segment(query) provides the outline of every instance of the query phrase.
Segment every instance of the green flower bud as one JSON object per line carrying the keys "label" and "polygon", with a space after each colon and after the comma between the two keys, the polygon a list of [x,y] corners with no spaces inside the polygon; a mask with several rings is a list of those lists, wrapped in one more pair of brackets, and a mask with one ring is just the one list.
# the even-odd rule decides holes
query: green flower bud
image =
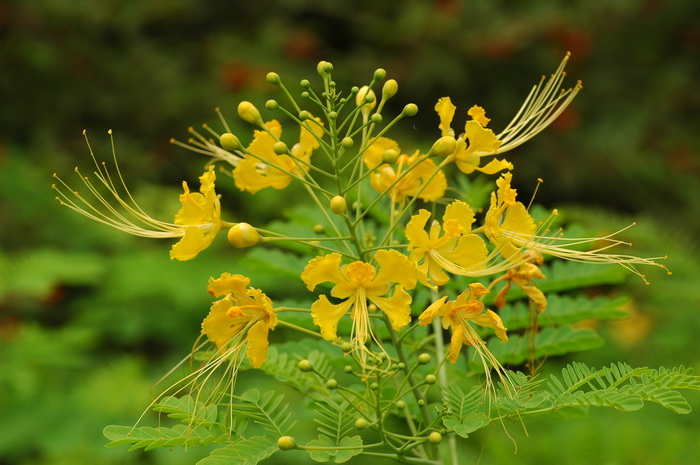
{"label": "green flower bud", "polygon": [[445,157],[450,155],[455,152],[456,146],[456,141],[453,137],[447,136],[443,136],[434,143],[429,153],[434,156]]}
{"label": "green flower bud", "polygon": [[375,390],[379,389],[379,384],[376,382],[374,382],[369,385],[370,389]]}
{"label": "green flower bud", "polygon": [[425,381],[427,384],[431,385],[436,383],[437,379],[434,375],[430,374],[426,376]]}
{"label": "green flower bud", "polygon": [[243,148],[238,138],[234,134],[230,133],[223,133],[220,138],[220,144],[225,150],[232,151],[239,150]]}
{"label": "green flower bud", "polygon": [[398,84],[396,80],[390,79],[385,82],[382,89],[382,100],[386,101],[392,97],[397,93],[398,89]]}
{"label": "green flower bud", "polygon": [[333,111],[332,111],[328,113],[328,119],[331,120],[336,120],[338,116],[337,112]]}
{"label": "green flower bud", "polygon": [[263,122],[260,113],[256,107],[251,103],[247,101],[242,101],[238,106],[238,114],[240,118],[249,123],[254,125],[261,126],[263,125]]}
{"label": "green flower bud", "polygon": [[406,402],[402,400],[400,400],[396,402],[396,407],[401,410],[405,409],[406,407]]}
{"label": "green flower bud", "polygon": [[347,203],[345,198],[341,196],[336,196],[331,199],[330,206],[330,210],[334,213],[340,215],[346,212],[347,207]]}
{"label": "green flower bud", "polygon": [[341,144],[344,148],[348,149],[352,147],[354,143],[353,139],[350,137],[346,137],[342,139]]}
{"label": "green flower bud", "polygon": [[441,443],[443,438],[442,434],[436,431],[430,433],[428,438],[429,442],[436,445]]}
{"label": "green flower bud", "polygon": [[355,422],[354,424],[355,428],[360,430],[365,429],[368,425],[368,423],[366,419],[362,418],[358,418]]}
{"label": "green flower bud", "polygon": [[401,370],[405,370],[406,366],[405,363],[401,362],[398,364],[398,368]]}
{"label": "green flower bud", "polygon": [[399,156],[399,154],[396,150],[392,149],[388,149],[383,153],[382,158],[382,162],[385,163],[390,164],[394,164],[397,160]]}
{"label": "green flower bud", "polygon": [[309,88],[310,86],[310,81],[306,79],[304,79],[300,81],[300,86],[303,88]]}
{"label": "green flower bud", "polygon": [[356,104],[358,107],[363,105],[363,110],[368,112],[376,106],[376,97],[373,91],[367,86],[362,86],[364,87],[360,88],[356,96]]}
{"label": "green flower bud", "polygon": [[351,352],[353,347],[351,343],[347,342],[344,342],[341,346],[341,348],[343,352],[347,353]]}
{"label": "green flower bud", "polygon": [[308,111],[304,110],[300,111],[298,116],[301,121],[305,121],[305,120],[309,119],[310,115]]}
{"label": "green flower bud", "polygon": [[370,121],[375,124],[377,124],[381,123],[382,119],[382,118],[381,114],[377,113],[375,113],[370,117]]}
{"label": "green flower bud", "polygon": [[280,83],[280,78],[278,74],[274,72],[271,72],[267,73],[266,78],[267,82],[271,84],[276,85]]}
{"label": "green flower bud", "polygon": [[282,141],[278,141],[273,144],[273,150],[275,154],[279,155],[286,154],[288,150],[288,149],[287,145],[283,142]]}
{"label": "green flower bud", "polygon": [[278,439],[277,444],[280,449],[284,451],[291,450],[297,448],[297,445],[294,439],[290,436],[283,436]]}
{"label": "green flower bud", "polygon": [[386,72],[384,69],[380,68],[378,68],[374,73],[374,80],[378,80],[376,81],[383,80],[386,76]]}
{"label": "green flower bud", "polygon": [[303,372],[309,372],[313,370],[313,366],[309,360],[301,360],[298,364],[298,369]]}
{"label": "green flower bud", "polygon": [[337,380],[333,379],[329,379],[326,383],[326,386],[327,388],[332,390],[337,388],[338,384]]}
{"label": "green flower bud", "polygon": [[230,244],[237,248],[247,248],[256,245],[260,240],[260,236],[255,228],[246,223],[238,223],[229,229],[227,237]]}
{"label": "green flower bud", "polygon": [[412,103],[408,103],[404,108],[402,112],[402,115],[407,116],[414,116],[417,114],[418,110],[418,106]]}
{"label": "green flower bud", "polygon": [[419,355],[418,359],[418,363],[422,365],[424,365],[430,362],[431,358],[431,356],[427,353],[423,353]]}
{"label": "green flower bud", "polygon": [[425,405],[425,401],[423,399],[419,399],[417,402],[418,406],[422,406],[421,407]]}
{"label": "green flower bud", "polygon": [[305,91],[301,93],[301,97],[304,99],[309,99],[310,97],[310,95],[308,91]]}
{"label": "green flower bud", "polygon": [[352,373],[353,369],[352,366],[348,365],[347,364],[344,368],[344,372],[350,374],[348,373]]}
{"label": "green flower bud", "polygon": [[276,100],[270,99],[271,100],[267,100],[265,105],[266,109],[270,110],[271,111],[277,110],[279,106]]}
{"label": "green flower bud", "polygon": [[320,224],[316,224],[313,229],[314,233],[317,234],[325,234],[325,228],[324,226]]}

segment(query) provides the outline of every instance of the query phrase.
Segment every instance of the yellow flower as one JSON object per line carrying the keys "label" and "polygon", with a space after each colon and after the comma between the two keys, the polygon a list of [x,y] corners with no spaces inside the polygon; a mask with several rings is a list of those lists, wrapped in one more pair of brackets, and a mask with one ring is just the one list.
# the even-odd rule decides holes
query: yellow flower
{"label": "yellow flower", "polygon": [[426,210],[420,210],[418,214],[414,215],[406,226],[405,233],[409,243],[410,259],[414,261],[421,272],[429,277],[432,282],[439,286],[445,283],[450,279],[445,270],[453,274],[467,276],[475,276],[482,275],[481,270],[486,269],[489,254],[483,239],[475,234],[471,234],[471,225],[475,222],[474,214],[469,205],[464,202],[457,200],[448,205],[444,213],[442,228],[439,222],[434,220],[428,233],[424,229],[431,214]]}
{"label": "yellow flower", "polygon": [[421,156],[417,150],[412,156],[400,155],[395,164],[381,164],[383,153],[387,150],[394,150],[400,154],[400,148],[396,142],[387,138],[380,138],[365,151],[364,158],[366,166],[370,169],[377,168],[370,175],[370,184],[377,191],[381,193],[388,191],[392,203],[403,203],[407,198],[417,196],[425,202],[432,202],[442,197],[447,187],[447,181],[445,175],[432,160],[428,159],[416,163]]}
{"label": "yellow flower", "polygon": [[[173,245],[170,256],[179,260],[189,260],[209,246],[221,227],[219,196],[215,192],[215,175],[213,166],[209,167],[200,178],[201,186],[199,193],[190,193],[187,183],[183,182],[184,193],[180,197],[182,207],[175,217],[174,224],[154,219],[139,206],[124,182],[113,151],[116,174],[110,173],[106,163],[97,163],[88,140],[88,147],[96,168],[94,175],[98,182],[94,183],[75,167],[75,171],[94,200],[90,201],[55,174],[54,178],[59,182],[51,187],[60,195],[56,199],[62,204],[91,219],[136,236],[151,238],[180,238],[180,241]],[[107,195],[103,195],[102,191],[106,191]]]}
{"label": "yellow flower", "polygon": [[236,186],[243,191],[248,191],[254,194],[265,188],[284,189],[289,185],[294,177],[303,176],[308,169],[312,152],[320,146],[316,138],[322,136],[323,130],[320,120],[315,117],[305,122],[313,129],[314,133],[309,132],[304,125],[300,126],[300,140],[290,150],[291,155],[275,153],[274,146],[282,134],[281,124],[275,120],[265,123],[266,130],[255,130],[253,140],[246,150],[246,157],[238,163],[233,171],[233,175]]}
{"label": "yellow flower", "polygon": [[260,290],[248,287],[250,283],[250,279],[239,274],[233,275],[224,272],[218,279],[210,278],[208,290],[214,297],[224,297],[213,303],[208,316],[202,322],[202,332],[210,341],[214,343],[221,352],[225,352],[229,346],[237,346],[244,343],[248,345],[247,354],[253,367],[258,368],[266,361],[269,346],[268,337],[269,330],[273,330],[278,322],[277,316],[272,306],[271,300]]}
{"label": "yellow flower", "polygon": [[[467,113],[472,119],[466,123],[464,133],[457,138],[457,147],[453,155],[459,169],[468,174],[475,170],[490,174],[494,174],[505,169],[512,169],[512,165],[506,160],[493,160],[484,166],[479,166],[481,158],[509,151],[530,139],[550,125],[568,106],[582,88],[580,80],[574,87],[564,90],[561,86],[565,74],[564,69],[570,56],[568,52],[553,75],[547,80],[544,76],[539,84],[535,85],[514,118],[503,131],[496,135],[486,127],[489,121],[483,108],[474,105]],[[439,127],[443,136],[455,136],[455,132],[450,126],[456,110],[449,97],[444,97],[438,100],[435,109],[440,119]]]}
{"label": "yellow flower", "polygon": [[[350,310],[353,323],[351,341],[356,348],[366,351],[365,342],[370,336],[379,344],[372,333],[369,320],[368,300],[387,315],[393,329],[400,330],[411,321],[410,311],[411,297],[405,290],[415,287],[419,273],[405,255],[393,250],[379,250],[374,257],[379,269],[366,262],[358,261],[345,265],[341,265],[341,254],[335,253],[314,258],[307,265],[301,277],[311,292],[319,283],[328,282],[335,284],[330,293],[333,297],[343,300],[338,304],[332,304],[324,294],[312,305],[311,311],[314,323],[320,327],[322,336],[327,340],[337,340],[337,326],[340,319]],[[394,291],[391,297],[387,297],[393,287]]]}
{"label": "yellow flower", "polygon": [[216,177],[213,166],[210,166],[206,172],[200,177],[200,193],[191,193],[187,184],[183,181],[184,194],[180,195],[181,209],[175,216],[174,223],[184,229],[184,235],[180,241],[173,245],[170,253],[171,259],[189,260],[197,256],[197,254],[208,247],[222,227],[220,216],[221,212],[219,196],[215,193],[215,181]]}
{"label": "yellow flower", "polygon": [[[646,281],[645,277],[636,269],[635,265],[653,265],[668,271],[666,267],[654,261],[666,257],[642,258],[628,255],[603,253],[616,245],[629,245],[631,244],[612,238],[635,224],[603,237],[585,238],[568,238],[561,236],[548,235],[551,221],[558,213],[555,209],[549,221],[537,224],[521,202],[516,201],[516,190],[511,187],[512,173],[504,173],[497,182],[498,190],[491,194],[490,207],[486,214],[484,224],[484,233],[495,246],[497,251],[504,257],[511,267],[525,263],[533,258],[533,253],[540,253],[578,262],[599,264],[608,263],[616,263],[636,274]],[[590,251],[582,251],[572,248],[583,244],[596,242],[605,244]]]}
{"label": "yellow flower", "polygon": [[[544,279],[545,277],[540,268],[533,263],[524,263],[507,271],[506,274],[493,281],[492,285],[501,281],[506,281],[506,285],[500,290],[494,301],[497,308],[502,308],[506,305],[507,295],[513,283],[524,292],[537,311],[541,313],[545,311],[547,307],[547,300],[545,295],[536,285],[533,281],[535,279]],[[541,254],[536,254],[534,260],[541,265],[543,261]]]}
{"label": "yellow flower", "polygon": [[450,329],[452,334],[448,358],[453,364],[457,361],[462,345],[473,346],[485,362],[494,367],[499,366],[486,347],[485,343],[472,327],[471,323],[494,329],[497,336],[505,343],[508,339],[505,328],[501,319],[497,314],[490,310],[485,310],[484,303],[475,299],[490,292],[481,283],[473,283],[453,301],[446,301],[448,297],[442,297],[427,308],[419,317],[419,323],[424,326],[430,324],[434,318],[438,316],[442,318],[442,325],[444,329]]}
{"label": "yellow flower", "polygon": [[[513,169],[512,164],[506,160],[494,159],[484,166],[480,166],[482,157],[490,156],[498,153],[501,142],[491,130],[484,127],[488,120],[483,114],[483,109],[477,107],[480,111],[469,110],[475,117],[475,119],[467,121],[463,132],[457,139],[457,146],[452,156],[458,168],[463,172],[467,174],[478,171],[488,174],[494,174],[504,169]],[[439,127],[443,136],[455,136],[454,130],[450,127],[456,108],[452,103],[449,97],[441,97],[434,107],[440,119]]]}

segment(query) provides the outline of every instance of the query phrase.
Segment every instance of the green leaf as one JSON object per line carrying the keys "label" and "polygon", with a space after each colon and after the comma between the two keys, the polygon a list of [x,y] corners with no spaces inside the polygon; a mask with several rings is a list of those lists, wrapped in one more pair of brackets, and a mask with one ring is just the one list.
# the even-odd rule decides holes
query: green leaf
{"label": "green leaf", "polygon": [[593,349],[599,347],[603,344],[603,340],[594,329],[586,328],[577,328],[568,325],[554,328],[548,326],[537,333],[535,340],[534,348],[530,348],[529,335],[510,335],[507,343],[501,343],[497,338],[491,338],[488,343],[488,348],[502,364],[518,365],[533,357],[538,359],[554,355],[561,355],[573,352]]}
{"label": "green leaf", "polygon": [[167,396],[162,398],[153,406],[153,410],[160,413],[166,413],[168,417],[180,420],[189,424],[200,424],[207,426],[217,423],[218,411],[217,405],[212,405],[206,406],[201,402],[197,402],[189,395],[185,395],[179,398],[172,396]]}
{"label": "green leaf", "polygon": [[344,400],[338,401],[329,396],[320,398],[314,402],[314,409],[318,415],[314,420],[318,425],[318,431],[323,434],[328,436],[334,441],[334,445],[340,445],[341,439],[349,433],[353,427],[353,423],[357,417],[357,413],[354,409],[350,409],[350,404]]}
{"label": "green leaf", "polygon": [[[318,462],[328,462],[332,460],[335,463],[342,463],[359,454],[363,451],[363,444],[361,436],[357,435],[349,437],[343,437],[339,444],[335,444],[333,440],[326,435],[320,434],[317,439],[309,442],[305,447],[322,447],[328,449],[318,450],[308,450],[309,454],[312,459]],[[335,447],[353,447],[357,445],[357,448],[345,449],[332,449]]]}
{"label": "green leaf", "polygon": [[284,395],[281,394],[276,396],[274,391],[269,391],[263,394],[257,388],[253,388],[236,397],[243,402],[233,405],[234,411],[254,420],[257,423],[263,426],[267,430],[279,436],[285,436],[284,430],[292,427],[295,422],[290,422],[291,417],[291,413],[287,411],[289,404],[283,403]]}
{"label": "green leaf", "polygon": [[270,436],[255,436],[248,439],[240,439],[229,445],[215,450],[207,457],[197,462],[197,465],[255,465],[271,456],[279,450],[274,437]]}
{"label": "green leaf", "polygon": [[489,424],[490,418],[480,409],[483,409],[483,399],[484,391],[479,387],[475,387],[470,390],[469,394],[465,394],[458,385],[452,385],[443,389],[443,400],[447,403],[448,409],[448,413],[443,420],[443,423],[448,430],[453,431],[461,437],[467,438],[469,434]]}
{"label": "green leaf", "polygon": [[160,427],[155,428],[146,426],[134,427],[114,425],[108,426],[103,430],[104,436],[111,441],[105,447],[112,447],[121,445],[132,444],[130,451],[142,448],[148,450],[165,447],[173,447],[177,446],[190,447],[197,445],[204,446],[214,443],[221,444],[229,441],[230,436],[220,428],[209,429],[203,426],[191,427],[181,424],[172,428]]}

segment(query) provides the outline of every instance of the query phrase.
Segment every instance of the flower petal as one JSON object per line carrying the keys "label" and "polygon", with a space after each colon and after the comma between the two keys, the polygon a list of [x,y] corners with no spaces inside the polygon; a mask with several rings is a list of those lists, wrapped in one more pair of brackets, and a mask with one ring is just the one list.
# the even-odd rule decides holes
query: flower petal
{"label": "flower petal", "polygon": [[268,339],[269,325],[263,320],[261,320],[256,323],[248,330],[246,340],[248,347],[247,354],[251,362],[251,365],[255,368],[261,367],[267,358],[269,343]]}
{"label": "flower petal", "polygon": [[451,101],[450,97],[443,97],[439,99],[434,108],[438,115],[440,120],[439,129],[441,130],[442,136],[454,136],[454,132],[450,126],[455,114],[456,106]]}
{"label": "flower petal", "polygon": [[388,250],[384,249],[377,252],[374,257],[379,266],[379,270],[372,281],[372,285],[383,285],[391,282],[398,283],[408,289],[413,289],[418,279],[418,273],[413,262],[410,261],[407,256],[395,250]]}
{"label": "flower petal", "polygon": [[229,293],[234,294],[235,297],[245,295],[247,286],[250,285],[250,280],[248,277],[238,274],[232,275],[229,273],[224,273],[218,278],[210,278],[209,281],[208,292],[216,297],[219,297]]}
{"label": "flower petal", "polygon": [[337,253],[332,253],[327,255],[316,257],[309,261],[300,277],[307,286],[311,292],[320,283],[325,282],[329,282],[337,284],[346,281],[340,271],[341,255]]}
{"label": "flower petal", "polygon": [[207,316],[203,321],[201,330],[204,335],[220,349],[226,345],[235,335],[239,333],[242,327],[242,323],[231,318],[227,315],[227,311],[232,307],[232,300],[229,298],[225,298],[213,303]]}
{"label": "flower petal", "polygon": [[195,258],[200,252],[208,247],[213,241],[215,234],[206,234],[199,226],[189,226],[184,229],[185,233],[181,240],[172,246],[170,253],[170,258],[185,261]]}
{"label": "flower petal", "polygon": [[443,218],[443,223],[451,219],[455,219],[466,232],[471,231],[471,226],[475,221],[475,216],[473,211],[467,203],[459,200],[455,200],[447,206]]}
{"label": "flower petal", "polygon": [[500,317],[494,312],[488,309],[486,313],[469,318],[469,320],[474,322],[482,326],[491,328],[495,330],[497,338],[498,336],[503,343],[508,342],[507,329],[504,325]]}
{"label": "flower petal", "polygon": [[390,138],[380,137],[369,147],[365,150],[363,157],[366,166],[371,169],[376,167],[381,163],[384,152],[390,149],[395,151],[400,154],[400,149],[398,143]]}
{"label": "flower petal", "polygon": [[438,300],[432,303],[419,317],[419,323],[424,326],[430,324],[435,317],[443,315],[445,308],[445,301],[447,300],[447,296],[443,296]]}
{"label": "flower petal", "polygon": [[398,331],[410,323],[411,319],[411,309],[410,305],[412,301],[411,297],[400,285],[395,288],[393,296],[389,298],[374,296],[368,296],[370,301],[377,305],[378,308],[388,316],[393,329]]}
{"label": "flower petal", "polygon": [[311,306],[311,313],[314,324],[320,327],[322,337],[327,340],[333,340],[337,339],[337,326],[339,321],[347,312],[353,302],[353,298],[344,301],[339,304],[335,305],[330,302],[325,295],[321,295],[317,301]]}

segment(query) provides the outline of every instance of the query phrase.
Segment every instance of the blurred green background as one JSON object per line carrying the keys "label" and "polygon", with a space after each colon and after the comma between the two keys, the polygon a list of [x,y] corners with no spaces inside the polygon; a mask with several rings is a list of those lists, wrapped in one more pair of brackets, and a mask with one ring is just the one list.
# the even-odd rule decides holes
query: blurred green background
{"label": "blurred green background", "polygon": [[[516,164],[515,183],[524,199],[531,195],[537,177],[545,178],[536,200],[549,207],[559,207],[569,220],[585,223],[593,233],[610,232],[635,220],[640,224],[626,235],[641,256],[668,254],[672,277],[650,272],[650,287],[633,278],[621,291],[632,295],[630,320],[601,328],[610,337],[606,347],[576,358],[599,366],[619,359],[638,366],[685,365],[699,368],[700,299],[698,235],[700,231],[700,4],[695,0],[463,1],[351,1],[293,0],[269,2],[90,0],[4,0],[0,8],[0,464],[41,465],[192,464],[207,451],[127,453],[125,448],[105,449],[101,430],[107,423],[132,424],[159,389],[153,383],[189,351],[211,300],[205,289],[208,276],[241,270],[237,255],[221,243],[192,262],[169,262],[167,252],[170,244],[124,236],[59,207],[51,189],[53,171],[70,180],[76,164],[89,172],[90,162],[81,131],[86,128],[99,159],[112,156],[106,131],[113,128],[122,170],[143,207],[166,220],[176,211],[180,181],[195,183],[205,159],[168,143],[171,137],[187,140],[187,126],[218,122],[212,109],[219,105],[232,122],[237,102],[246,98],[261,106],[276,93],[263,77],[276,70],[294,91],[302,78],[314,79],[318,60],[332,61],[339,87],[364,84],[378,66],[399,82],[400,92],[391,102],[397,112],[408,102],[419,104],[420,114],[394,131],[405,149],[428,148],[438,133],[433,106],[437,98],[449,94],[463,115],[473,103],[486,107],[496,133],[507,124],[539,76],[553,71],[567,50],[572,52],[567,83],[583,80],[584,90],[555,125],[507,157]],[[528,421],[529,439],[516,424],[507,428],[518,444],[517,449],[499,425],[468,440],[463,463],[674,464],[700,464],[699,414],[680,416],[652,406],[631,414],[595,410],[588,418],[562,421],[546,418]],[[279,204],[239,194],[232,183],[216,185],[231,217],[262,221],[279,215]],[[308,456],[292,454],[273,459],[306,463]],[[273,297],[284,297],[287,285],[265,291]],[[700,408],[700,396],[690,396],[692,406]],[[552,360],[554,369],[567,360]]]}

